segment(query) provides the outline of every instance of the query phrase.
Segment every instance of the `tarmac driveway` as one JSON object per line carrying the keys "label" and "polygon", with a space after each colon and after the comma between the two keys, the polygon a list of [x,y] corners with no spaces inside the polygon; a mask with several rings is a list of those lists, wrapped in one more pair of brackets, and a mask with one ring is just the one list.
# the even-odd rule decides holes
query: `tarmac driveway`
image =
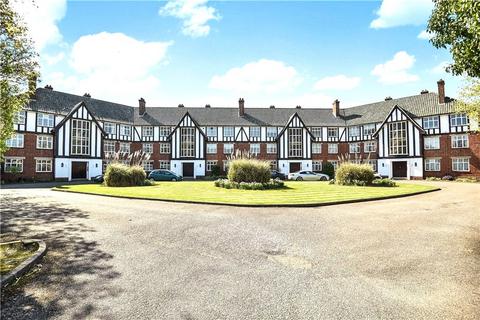
{"label": "tarmac driveway", "polygon": [[2,319],[39,319],[48,318],[73,319],[480,319],[480,184],[440,183],[442,191],[407,198],[314,208],[238,208],[109,198],[56,192],[45,189],[16,189],[2,190],[2,240],[17,237],[45,238],[50,248],[42,263],[25,282],[18,284],[16,289],[4,291],[2,297]]}

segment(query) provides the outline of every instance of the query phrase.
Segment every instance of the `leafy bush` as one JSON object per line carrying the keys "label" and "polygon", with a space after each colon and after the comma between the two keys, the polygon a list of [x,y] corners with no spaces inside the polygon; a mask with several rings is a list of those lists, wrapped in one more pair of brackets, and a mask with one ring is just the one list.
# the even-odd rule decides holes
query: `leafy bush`
{"label": "leafy bush", "polygon": [[213,167],[212,165],[211,171],[211,175],[214,177],[219,177],[221,174],[221,169],[219,165],[214,165]]}
{"label": "leafy bush", "polygon": [[387,187],[396,187],[397,185],[397,183],[396,182],[392,180],[387,178],[382,178],[384,179],[377,179],[372,181],[372,185],[374,186]]}
{"label": "leafy bush", "polygon": [[322,173],[328,175],[330,179],[333,179],[335,175],[335,172],[333,164],[330,162],[325,162],[322,169]]}
{"label": "leafy bush", "polygon": [[457,182],[474,183],[478,183],[480,180],[474,177],[458,177],[458,178],[454,180]]}
{"label": "leafy bush", "polygon": [[136,166],[130,167],[123,164],[117,163],[113,163],[108,165],[105,173],[104,180],[105,185],[112,187],[117,187],[138,186],[145,185],[146,175],[142,167]]}
{"label": "leafy bush", "polygon": [[261,183],[269,183],[271,176],[270,169],[270,165],[268,162],[255,159],[243,159],[239,159],[231,160],[229,164],[229,168],[227,177],[231,182],[235,182],[239,183],[244,182],[249,183],[254,182]]}
{"label": "leafy bush", "polygon": [[443,179],[436,177],[427,177],[426,180],[429,181],[440,181]]}
{"label": "leafy bush", "polygon": [[255,190],[278,189],[284,187],[284,182],[278,179],[272,179],[266,183],[252,182],[249,183],[245,182],[240,182],[240,183],[228,180],[229,179],[219,179],[214,182],[214,186],[228,189],[232,189]]}
{"label": "leafy bush", "polygon": [[453,181],[454,179],[454,177],[450,175],[445,175],[447,176],[443,176],[442,179],[442,180]]}
{"label": "leafy bush", "polygon": [[347,162],[340,164],[335,173],[335,179],[337,184],[342,185],[350,185],[363,186],[370,185],[374,178],[374,172],[371,166],[367,164],[358,164]]}

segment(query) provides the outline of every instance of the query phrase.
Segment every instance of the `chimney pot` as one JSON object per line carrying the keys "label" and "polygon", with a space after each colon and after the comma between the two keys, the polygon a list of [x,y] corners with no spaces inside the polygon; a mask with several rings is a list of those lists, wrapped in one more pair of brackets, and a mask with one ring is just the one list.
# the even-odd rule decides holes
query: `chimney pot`
{"label": "chimney pot", "polygon": [[426,94],[430,92],[426,89],[424,89],[419,93],[422,94]]}
{"label": "chimney pot", "polygon": [[46,88],[44,89],[53,90],[53,87],[51,85],[48,84],[44,87]]}
{"label": "chimney pot", "polygon": [[268,108],[273,109],[275,109],[275,107],[276,106],[272,105]]}
{"label": "chimney pot", "polygon": [[387,98],[386,96],[384,100],[387,101],[392,100],[392,97],[391,96],[387,96]]}
{"label": "chimney pot", "polygon": [[91,95],[88,93],[86,93],[82,96],[89,98],[91,98]]}
{"label": "chimney pot", "polygon": [[445,102],[445,82],[443,79],[439,79],[441,80],[437,81],[438,93],[439,104],[444,104]]}
{"label": "chimney pot", "polygon": [[239,116],[242,117],[245,115],[244,99],[242,98],[240,98],[239,101]]}
{"label": "chimney pot", "polygon": [[210,104],[206,104],[205,107],[206,108],[211,108],[211,105]]}
{"label": "chimney pot", "polygon": [[180,108],[184,108],[184,105],[183,104],[179,104],[178,107]]}
{"label": "chimney pot", "polygon": [[302,106],[298,105],[297,104],[296,109],[301,109],[301,107]]}
{"label": "chimney pot", "polygon": [[139,115],[142,116],[146,113],[146,102],[144,98],[140,98],[139,101]]}
{"label": "chimney pot", "polygon": [[332,112],[335,117],[338,117],[340,113],[340,101],[337,99],[333,102],[332,107]]}

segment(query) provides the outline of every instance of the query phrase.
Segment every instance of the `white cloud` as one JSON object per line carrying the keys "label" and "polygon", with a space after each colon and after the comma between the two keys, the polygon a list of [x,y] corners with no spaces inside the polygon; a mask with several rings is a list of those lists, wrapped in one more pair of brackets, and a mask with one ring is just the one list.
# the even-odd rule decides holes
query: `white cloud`
{"label": "white cloud", "polygon": [[433,8],[433,4],[432,0],[383,0],[380,9],[375,13],[379,16],[371,22],[370,27],[375,29],[409,25],[417,25],[424,24],[427,20],[431,13]]}
{"label": "white cloud", "polygon": [[298,74],[294,67],[285,65],[285,63],[280,61],[262,59],[257,61],[248,63],[241,67],[236,67],[229,70],[223,75],[215,75],[211,80],[209,86],[211,88],[231,91],[241,93],[250,93],[257,92],[272,93],[291,89],[299,85],[302,80]]}
{"label": "white cloud", "polygon": [[408,72],[413,66],[415,62],[415,57],[411,55],[404,51],[400,51],[394,55],[393,59],[381,64],[376,65],[371,72],[371,74],[378,77],[379,82],[386,84],[398,84],[412,82],[419,80],[419,77],[416,75],[408,73]]}
{"label": "white cloud", "polygon": [[445,69],[449,64],[450,66],[450,62],[446,61],[443,61],[431,69],[431,73],[441,75],[446,73]]}
{"label": "white cloud", "polygon": [[186,35],[193,37],[198,37],[207,36],[210,32],[210,26],[207,24],[212,20],[219,20],[220,16],[217,12],[215,8],[206,5],[208,0],[169,0],[159,11],[159,15],[172,16],[177,18],[183,20],[183,27],[182,32]]}
{"label": "white cloud", "polygon": [[139,97],[148,94],[159,95],[160,81],[154,71],[164,63],[167,50],[173,42],[142,42],[121,33],[111,33],[103,32],[97,34],[82,36],[73,44],[69,59],[70,65],[74,72],[67,76],[63,73],[53,73],[45,77],[45,82],[53,85],[57,89],[77,94],[90,93],[95,97],[102,99],[114,101],[120,101],[124,103],[134,104]]}
{"label": "white cloud", "polygon": [[420,32],[417,37],[419,39],[426,40],[430,40],[433,36],[433,35],[425,30],[424,30]]}
{"label": "white cloud", "polygon": [[358,86],[361,80],[360,77],[349,77],[341,74],[335,76],[325,77],[321,79],[314,84],[314,90],[330,90],[328,89],[337,90],[350,90]]}
{"label": "white cloud", "polygon": [[63,52],[59,52],[59,53],[52,55],[48,54],[44,54],[43,53],[42,58],[47,64],[48,65],[54,65],[58,63],[64,59],[65,57],[65,53]]}
{"label": "white cloud", "polygon": [[29,30],[30,35],[35,44],[35,48],[40,52],[47,46],[52,44],[56,44],[62,41],[62,36],[57,25],[60,20],[65,16],[66,10],[66,0],[44,0],[40,1],[18,0],[13,1],[13,8],[24,20]]}

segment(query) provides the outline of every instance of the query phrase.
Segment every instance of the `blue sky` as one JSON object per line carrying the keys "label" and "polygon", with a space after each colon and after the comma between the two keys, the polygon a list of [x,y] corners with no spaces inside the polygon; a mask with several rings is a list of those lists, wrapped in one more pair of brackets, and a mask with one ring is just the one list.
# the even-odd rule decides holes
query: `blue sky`
{"label": "blue sky", "polygon": [[247,107],[266,107],[272,104],[281,107],[330,107],[332,100],[339,98],[343,107],[381,100],[387,96],[397,97],[417,94],[423,89],[436,90],[436,82],[440,77],[446,80],[447,95],[456,96],[461,79],[445,73],[442,67],[451,60],[449,51],[432,48],[424,31],[432,5],[430,0],[341,1],[217,2],[203,0],[159,1],[86,1],[45,0],[37,2],[38,8],[29,8],[29,2],[20,2],[16,7],[33,31],[32,36],[40,53],[42,86],[50,83],[55,89],[76,94],[90,93],[93,97],[136,106],[138,98],[145,97],[148,106],[175,106],[181,103],[194,107],[209,104],[220,107],[235,107],[240,96],[245,98]]}

